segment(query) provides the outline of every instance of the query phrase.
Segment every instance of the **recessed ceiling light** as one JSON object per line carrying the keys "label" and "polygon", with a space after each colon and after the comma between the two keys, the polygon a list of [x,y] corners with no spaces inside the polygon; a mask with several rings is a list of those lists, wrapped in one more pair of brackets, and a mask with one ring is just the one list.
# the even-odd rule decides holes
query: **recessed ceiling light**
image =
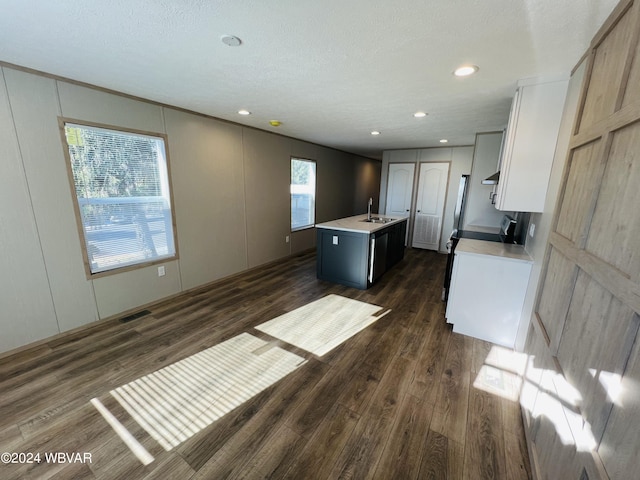
{"label": "recessed ceiling light", "polygon": [[276,127],[280,126],[281,124],[281,122],[277,120],[270,120],[269,123],[271,126]]}
{"label": "recessed ceiling light", "polygon": [[224,44],[228,46],[235,47],[240,46],[242,42],[239,38],[232,35],[223,35],[219,38]]}
{"label": "recessed ceiling light", "polygon": [[428,114],[426,113],[421,111],[417,111],[419,112],[414,113],[414,117],[418,118],[422,118],[426,116]]}
{"label": "recessed ceiling light", "polygon": [[250,115],[251,113],[251,112],[245,109],[242,109],[238,111],[238,114],[243,115]]}
{"label": "recessed ceiling light", "polygon": [[448,140],[446,139],[442,139],[438,141],[441,143],[448,143]]}
{"label": "recessed ceiling light", "polygon": [[455,70],[454,73],[455,76],[462,77],[471,75],[475,73],[479,70],[479,67],[474,65],[463,65]]}
{"label": "recessed ceiling light", "polygon": [[375,136],[380,135],[381,132],[379,131],[374,131],[376,130],[372,131],[371,130],[371,135]]}

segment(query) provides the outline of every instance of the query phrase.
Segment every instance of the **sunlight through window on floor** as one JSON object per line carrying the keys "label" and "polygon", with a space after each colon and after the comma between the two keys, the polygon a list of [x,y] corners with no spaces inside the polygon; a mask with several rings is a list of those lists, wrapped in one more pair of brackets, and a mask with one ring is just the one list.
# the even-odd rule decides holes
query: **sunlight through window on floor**
{"label": "sunlight through window on floor", "polygon": [[143,465],[147,465],[153,462],[154,458],[136,439],[125,426],[120,423],[117,419],[97,398],[93,398],[90,402],[98,411],[123,441],[140,461]]}
{"label": "sunlight through window on floor", "polygon": [[[109,393],[152,438],[169,451],[298,368],[308,360],[277,346],[279,342],[285,342],[317,355],[322,356],[391,311],[381,307],[336,295],[330,295],[260,325],[255,328],[275,338],[270,342],[246,333],[239,335],[115,389]],[[97,398],[92,403],[131,449],[145,465],[153,459],[130,434]]]}
{"label": "sunlight through window on floor", "polygon": [[493,345],[482,365],[474,382],[474,387],[501,397],[514,402],[518,400],[522,383],[522,377],[526,363],[526,355],[501,346]]}
{"label": "sunlight through window on floor", "polygon": [[318,356],[322,356],[354,335],[381,318],[389,312],[378,306],[332,294],[257,326],[256,329]]}
{"label": "sunlight through window on floor", "polygon": [[[277,347],[263,349],[267,342],[247,333],[243,333],[237,336],[111,391],[112,395],[133,418],[166,450],[170,450],[307,362],[304,358]],[[256,354],[256,349],[262,353]]]}

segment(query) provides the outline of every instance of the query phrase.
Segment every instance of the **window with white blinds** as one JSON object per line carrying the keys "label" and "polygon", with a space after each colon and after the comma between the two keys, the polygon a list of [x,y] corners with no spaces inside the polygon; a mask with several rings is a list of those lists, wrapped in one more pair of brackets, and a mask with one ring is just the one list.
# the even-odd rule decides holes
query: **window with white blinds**
{"label": "window with white blinds", "polygon": [[64,123],[65,136],[69,153],[68,159],[83,237],[88,268],[91,275],[136,265],[153,263],[174,257],[176,252],[165,142],[163,137],[108,129],[70,123]]}

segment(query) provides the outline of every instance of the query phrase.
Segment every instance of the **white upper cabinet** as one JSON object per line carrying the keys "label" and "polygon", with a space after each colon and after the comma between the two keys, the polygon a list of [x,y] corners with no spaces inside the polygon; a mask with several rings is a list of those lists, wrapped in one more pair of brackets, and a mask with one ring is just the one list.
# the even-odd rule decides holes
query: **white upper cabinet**
{"label": "white upper cabinet", "polygon": [[496,190],[495,205],[498,210],[508,211],[543,212],[545,200],[568,83],[568,80],[563,80],[536,84],[519,82],[519,87],[514,97],[504,141],[500,163],[500,177]]}

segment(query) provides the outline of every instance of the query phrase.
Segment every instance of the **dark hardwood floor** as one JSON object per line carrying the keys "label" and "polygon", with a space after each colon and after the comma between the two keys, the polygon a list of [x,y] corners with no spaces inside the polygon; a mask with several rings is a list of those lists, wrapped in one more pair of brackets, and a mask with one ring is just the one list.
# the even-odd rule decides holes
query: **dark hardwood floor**
{"label": "dark hardwood floor", "polygon": [[[46,478],[65,479],[97,478],[112,479],[216,479],[237,478],[310,479],[528,479],[530,472],[518,402],[474,386],[493,345],[454,333],[445,322],[440,293],[446,256],[408,248],[404,259],[369,290],[361,291],[316,280],[314,254],[307,254],[256,269],[223,282],[152,306],[149,314],[129,322],[109,321],[0,359],[0,452],[41,453],[40,463],[1,463],[0,479]],[[111,393],[124,385],[237,336],[246,333],[268,342],[265,349],[275,346],[304,358],[306,363],[213,422],[204,422],[190,437],[166,451]],[[392,310],[321,358],[255,330],[255,326],[323,297],[332,293]],[[154,459],[145,466],[98,409],[100,404],[119,424],[121,429]],[[61,463],[45,462],[44,451],[83,455]],[[179,398],[188,410],[192,399]]]}

